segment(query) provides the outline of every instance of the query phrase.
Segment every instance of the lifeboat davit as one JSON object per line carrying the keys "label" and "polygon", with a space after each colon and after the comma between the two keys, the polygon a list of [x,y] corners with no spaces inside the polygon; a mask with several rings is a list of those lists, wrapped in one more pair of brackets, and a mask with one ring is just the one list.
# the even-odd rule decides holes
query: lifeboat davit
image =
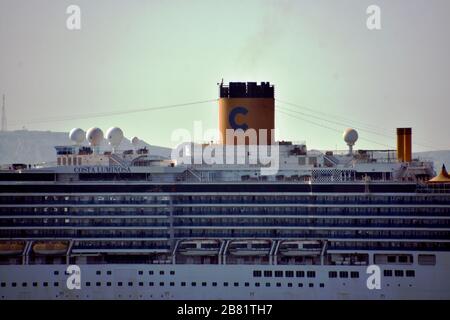
{"label": "lifeboat davit", "polygon": [[180,243],[177,249],[178,252],[183,255],[194,256],[203,256],[218,255],[220,248],[220,240],[185,240]]}
{"label": "lifeboat davit", "polygon": [[281,241],[278,251],[281,255],[288,256],[311,256],[320,255],[322,247],[321,241],[307,240],[297,240],[289,241],[291,240]]}
{"label": "lifeboat davit", "polygon": [[0,255],[21,255],[25,247],[25,243],[24,242],[12,241],[4,241],[0,242]]}
{"label": "lifeboat davit", "polygon": [[61,255],[66,253],[68,248],[68,243],[66,242],[59,241],[57,242],[38,242],[36,243],[32,246],[34,253],[44,255]]}
{"label": "lifeboat davit", "polygon": [[228,247],[228,251],[233,255],[240,256],[256,256],[269,255],[272,244],[270,240],[235,240],[231,241]]}

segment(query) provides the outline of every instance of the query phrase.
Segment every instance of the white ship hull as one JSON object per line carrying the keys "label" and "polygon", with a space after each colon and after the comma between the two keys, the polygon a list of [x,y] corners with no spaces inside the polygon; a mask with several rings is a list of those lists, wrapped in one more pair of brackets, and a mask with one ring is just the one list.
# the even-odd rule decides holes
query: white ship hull
{"label": "white ship hull", "polygon": [[[381,265],[381,289],[368,289],[367,280],[369,276],[366,272],[368,266],[260,265],[206,265],[172,264],[160,265],[138,264],[118,264],[80,265],[81,273],[81,289],[68,289],[66,284],[69,276],[65,273],[67,265],[18,265],[0,266],[0,281],[6,284],[0,288],[0,299],[137,299],[156,300],[173,299],[177,300],[188,299],[200,300],[225,299],[245,300],[250,299],[275,300],[326,299],[450,299],[450,253],[436,253],[436,265],[427,266],[414,264]],[[393,277],[385,277],[382,272],[387,269],[393,271]],[[339,277],[339,271],[348,271],[348,278]],[[329,271],[337,271],[338,275],[335,279],[329,277]],[[359,272],[359,278],[350,278],[351,271]],[[394,276],[396,270],[403,270],[404,275],[400,277]],[[414,277],[405,276],[407,270],[414,270]],[[254,270],[262,271],[262,277],[254,277]],[[264,271],[272,271],[272,277],[264,277]],[[283,277],[275,277],[275,271],[283,271]],[[304,271],[304,277],[296,277],[296,271]],[[286,277],[286,271],[293,271],[294,277]],[[307,277],[308,271],[315,271],[315,277]],[[14,288],[11,283],[17,283]],[[49,283],[45,288],[44,282]]]}

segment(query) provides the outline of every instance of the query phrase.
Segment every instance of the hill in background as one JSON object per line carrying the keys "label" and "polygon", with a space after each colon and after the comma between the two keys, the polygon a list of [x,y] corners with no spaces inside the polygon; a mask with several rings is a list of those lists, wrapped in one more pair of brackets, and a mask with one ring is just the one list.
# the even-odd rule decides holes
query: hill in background
{"label": "hill in background", "polygon": [[[67,132],[35,131],[19,130],[17,131],[0,132],[0,164],[21,163],[32,164],[46,162],[52,162],[56,161],[56,155],[55,146],[68,145],[74,144],[70,140]],[[150,145],[141,141],[139,146],[149,148],[149,154],[167,157],[170,157],[171,149],[157,146]],[[133,146],[129,140],[124,138],[118,149],[123,150],[133,149]],[[107,148],[107,141],[104,141],[100,148]]]}

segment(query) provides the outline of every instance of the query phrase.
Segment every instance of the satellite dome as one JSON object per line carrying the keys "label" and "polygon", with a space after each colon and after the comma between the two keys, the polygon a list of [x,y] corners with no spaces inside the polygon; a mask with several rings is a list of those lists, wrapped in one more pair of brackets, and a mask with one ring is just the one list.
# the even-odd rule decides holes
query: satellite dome
{"label": "satellite dome", "polygon": [[131,140],[131,143],[135,146],[137,146],[139,144],[140,140],[139,138],[135,136],[135,138],[134,136]]}
{"label": "satellite dome", "polygon": [[86,138],[92,147],[93,146],[99,146],[103,139],[103,132],[100,128],[94,127],[88,130],[86,134]]}
{"label": "satellite dome", "polygon": [[115,147],[119,146],[123,138],[123,132],[120,128],[116,127],[112,127],[108,129],[106,134],[106,138],[111,146]]}
{"label": "satellite dome", "polygon": [[80,145],[85,139],[85,132],[80,128],[74,128],[70,131],[69,136],[70,140],[74,142],[78,145]]}
{"label": "satellite dome", "polygon": [[354,145],[358,138],[358,134],[356,130],[351,128],[347,128],[344,132],[343,135],[344,141],[348,144],[346,145],[352,146]]}

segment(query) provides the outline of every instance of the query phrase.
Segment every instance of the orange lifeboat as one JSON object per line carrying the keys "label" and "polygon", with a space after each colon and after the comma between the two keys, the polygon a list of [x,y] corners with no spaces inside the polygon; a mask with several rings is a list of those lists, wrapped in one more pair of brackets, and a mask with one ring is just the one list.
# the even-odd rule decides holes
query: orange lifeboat
{"label": "orange lifeboat", "polygon": [[68,243],[66,242],[59,241],[57,242],[38,242],[36,243],[32,246],[34,253],[44,255],[58,255],[65,254],[67,251],[68,247]]}
{"label": "orange lifeboat", "polygon": [[0,255],[20,255],[23,251],[25,247],[25,243],[24,242],[12,241],[3,241],[1,242],[0,243]]}

